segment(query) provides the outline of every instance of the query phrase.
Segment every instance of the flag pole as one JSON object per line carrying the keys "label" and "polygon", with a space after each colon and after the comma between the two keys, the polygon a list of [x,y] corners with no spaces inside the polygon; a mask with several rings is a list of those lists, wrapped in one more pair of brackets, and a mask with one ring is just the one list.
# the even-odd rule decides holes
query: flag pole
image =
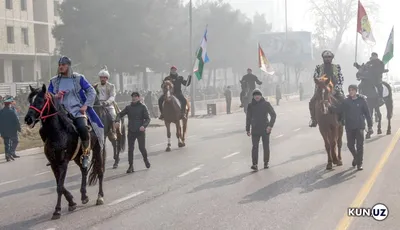
{"label": "flag pole", "polygon": [[358,31],[359,17],[360,11],[359,13],[360,0],[358,0],[357,11],[357,20],[356,33],[356,37],[355,52],[355,63],[357,63],[357,59],[358,45]]}
{"label": "flag pole", "polygon": [[[193,52],[192,38],[192,0],[190,0],[189,5],[189,25],[190,23],[189,30],[189,39],[190,39],[189,43],[190,47],[189,46],[190,63],[194,62],[193,61]],[[192,117],[195,116],[195,96],[196,96],[195,92],[196,88],[195,89],[196,80],[193,80],[191,83],[191,115]],[[190,71],[191,76],[193,77],[193,68],[191,68]],[[193,64],[191,67],[192,67],[195,65]]]}

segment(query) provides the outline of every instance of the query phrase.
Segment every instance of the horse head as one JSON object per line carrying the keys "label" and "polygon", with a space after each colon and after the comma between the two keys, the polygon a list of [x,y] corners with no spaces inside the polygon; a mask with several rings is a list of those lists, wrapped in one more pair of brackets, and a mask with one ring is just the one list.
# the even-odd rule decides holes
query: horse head
{"label": "horse head", "polygon": [[42,88],[33,88],[30,84],[29,86],[31,91],[28,97],[28,101],[30,105],[25,118],[25,122],[30,128],[34,128],[37,122],[41,121],[45,121],[46,119],[55,115],[58,113],[55,104],[54,95],[48,92],[45,84],[43,84]]}
{"label": "horse head", "polygon": [[334,87],[332,82],[328,76],[324,74],[324,75],[319,78],[314,79],[317,89],[316,95],[317,97],[317,101],[323,105],[321,106],[323,114],[328,114],[328,109],[330,105],[331,107],[331,100]]}
{"label": "horse head", "polygon": [[165,80],[167,81],[164,81],[163,88],[163,94],[166,102],[167,101],[171,101],[173,95],[174,87],[173,83],[169,80]]}
{"label": "horse head", "polygon": [[372,75],[371,77],[371,72],[369,72],[369,68],[368,65],[362,64],[358,69],[357,74],[356,72],[356,76],[357,80],[372,79],[373,77]]}

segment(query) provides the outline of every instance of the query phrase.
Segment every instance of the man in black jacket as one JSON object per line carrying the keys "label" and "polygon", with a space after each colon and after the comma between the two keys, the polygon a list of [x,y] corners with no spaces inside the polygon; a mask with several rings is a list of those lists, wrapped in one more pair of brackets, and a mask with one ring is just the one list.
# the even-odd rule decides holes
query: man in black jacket
{"label": "man in black jacket", "polygon": [[0,134],[3,139],[5,148],[5,157],[7,161],[14,160],[14,158],[20,158],[15,153],[18,143],[18,132],[21,132],[21,127],[17,115],[15,111],[12,107],[13,98],[9,97],[4,100],[4,108],[0,110]]}
{"label": "man in black jacket", "polygon": [[345,126],[347,137],[347,145],[349,149],[353,156],[352,166],[355,167],[356,165],[358,170],[362,170],[363,158],[364,140],[365,120],[367,121],[368,127],[368,131],[371,135],[373,133],[372,126],[372,120],[370,115],[369,110],[365,97],[362,95],[357,94],[358,89],[357,85],[350,85],[348,89],[350,94],[342,102],[340,106],[331,108],[338,110],[343,111],[345,115]]}
{"label": "man in black jacket", "polygon": [[150,168],[150,164],[148,160],[147,153],[145,146],[145,130],[149,124],[151,119],[150,119],[147,107],[140,102],[140,95],[138,92],[134,92],[131,94],[132,98],[132,103],[126,107],[118,114],[116,118],[116,122],[119,122],[122,117],[128,114],[128,155],[129,167],[126,173],[134,173],[133,163],[133,159],[134,145],[136,138],[138,141],[139,149],[143,157],[146,168]]}
{"label": "man in black jacket", "polygon": [[[253,97],[252,101],[248,106],[246,117],[246,129],[247,135],[252,137],[252,164],[251,169],[258,170],[258,156],[259,142],[261,137],[263,143],[264,157],[264,167],[265,169],[269,167],[270,150],[269,145],[269,140],[271,131],[276,119],[276,114],[273,108],[270,103],[263,98],[260,90],[256,89],[252,93]],[[269,121],[268,117],[268,113],[271,118]]]}

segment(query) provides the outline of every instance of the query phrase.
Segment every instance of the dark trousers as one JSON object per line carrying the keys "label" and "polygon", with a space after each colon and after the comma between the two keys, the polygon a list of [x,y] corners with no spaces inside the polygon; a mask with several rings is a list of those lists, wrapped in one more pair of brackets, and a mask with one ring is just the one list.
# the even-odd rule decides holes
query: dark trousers
{"label": "dark trousers", "polygon": [[354,160],[355,160],[357,165],[362,165],[363,161],[364,138],[364,129],[357,129],[347,130],[346,128],[347,140],[347,144],[348,148],[353,156]]}
{"label": "dark trousers", "polygon": [[253,165],[257,165],[258,163],[258,159],[259,145],[260,139],[262,139],[263,147],[263,153],[264,163],[268,163],[270,158],[270,152],[269,143],[270,135],[268,134],[264,134],[266,135],[252,135],[252,161]]}
{"label": "dark trousers", "polygon": [[128,131],[128,160],[130,165],[134,164],[133,163],[134,155],[134,148],[135,140],[137,139],[138,141],[139,149],[143,157],[143,159],[147,159],[147,151],[145,147],[145,132],[134,132]]}
{"label": "dark trousers", "polygon": [[87,127],[87,119],[84,117],[77,117],[79,118],[75,118],[73,121],[76,128],[82,141],[82,142],[87,141],[89,141],[89,131]]}
{"label": "dark trousers", "polygon": [[232,99],[230,98],[226,98],[226,110],[227,114],[231,113],[231,103]]}
{"label": "dark trousers", "polygon": [[244,105],[244,100],[243,102],[245,94],[245,93],[243,89],[242,90],[240,93],[240,100],[242,105]]}
{"label": "dark trousers", "polygon": [[376,83],[377,92],[378,90],[378,95],[379,97],[383,97],[383,86],[381,82],[380,81],[377,85]]}
{"label": "dark trousers", "polygon": [[15,152],[19,142],[18,135],[11,137],[2,137],[4,142],[5,154],[8,155],[15,155]]}

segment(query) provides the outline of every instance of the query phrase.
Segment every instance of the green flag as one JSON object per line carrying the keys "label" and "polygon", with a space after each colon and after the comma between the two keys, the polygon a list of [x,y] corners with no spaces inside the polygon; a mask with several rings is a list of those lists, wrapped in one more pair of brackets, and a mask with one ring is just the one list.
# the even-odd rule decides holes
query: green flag
{"label": "green flag", "polygon": [[196,59],[194,72],[198,80],[201,80],[202,78],[204,68],[204,64],[208,62],[209,60],[207,53],[207,28],[202,39],[202,41],[199,49],[196,54]]}
{"label": "green flag", "polygon": [[390,34],[389,39],[388,39],[386,47],[382,60],[385,65],[393,58],[394,48],[394,25],[393,27]]}

